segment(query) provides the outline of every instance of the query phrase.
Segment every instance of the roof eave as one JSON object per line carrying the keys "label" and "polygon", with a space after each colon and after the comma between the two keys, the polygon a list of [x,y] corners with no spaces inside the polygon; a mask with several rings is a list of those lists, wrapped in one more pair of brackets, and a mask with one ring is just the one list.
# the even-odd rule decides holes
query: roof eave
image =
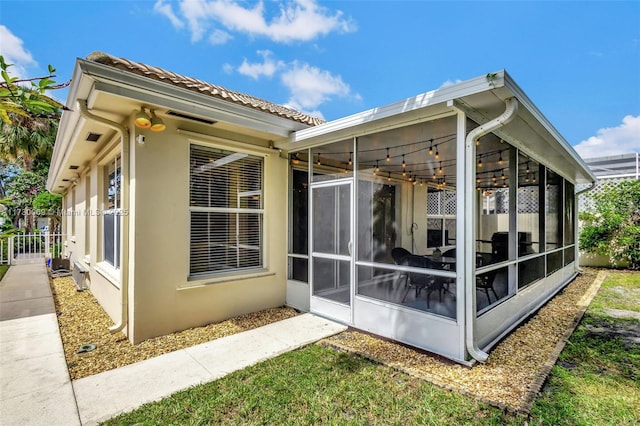
{"label": "roof eave", "polygon": [[309,126],[294,120],[278,116],[270,112],[260,110],[177,86],[170,83],[143,76],[111,66],[87,60],[79,60],[83,73],[90,76],[96,80],[96,89],[117,95],[135,99],[144,102],[160,105],[169,109],[174,109],[211,118],[216,121],[224,121],[237,125],[250,128],[272,134],[277,138],[287,138],[291,132],[307,128]]}
{"label": "roof eave", "polygon": [[[320,144],[329,139],[333,140],[368,133],[421,121],[426,121],[434,118],[453,114],[457,110],[447,105],[447,101],[485,91],[502,86],[503,82],[502,77],[504,71],[497,71],[493,80],[488,80],[486,75],[424,93],[404,100],[376,108],[295,132],[288,140],[276,145],[279,149],[288,150],[296,150]],[[434,108],[437,104],[441,108]],[[426,110],[431,107],[431,111]]]}
{"label": "roof eave", "polygon": [[594,182],[598,179],[586,163],[569,143],[549,121],[528,97],[506,71],[504,73],[504,85],[518,100],[521,106],[527,109],[532,116],[536,119],[538,123],[542,125],[549,134],[562,148],[567,154],[576,167],[579,168],[586,181],[590,182]]}

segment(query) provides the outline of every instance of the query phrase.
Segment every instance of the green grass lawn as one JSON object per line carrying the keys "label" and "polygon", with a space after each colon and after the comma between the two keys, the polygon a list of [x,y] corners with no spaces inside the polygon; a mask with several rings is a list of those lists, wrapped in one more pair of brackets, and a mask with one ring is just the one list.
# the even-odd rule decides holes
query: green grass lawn
{"label": "green grass lawn", "polygon": [[9,265],[0,265],[0,282],[8,270],[9,269]]}
{"label": "green grass lawn", "polygon": [[538,424],[569,425],[640,425],[640,345],[631,339],[640,337],[640,320],[628,318],[615,318],[610,315],[610,310],[626,310],[640,314],[640,273],[613,272],[603,284],[580,324],[569,340],[532,410],[532,417]]}
{"label": "green grass lawn", "polygon": [[640,312],[639,300],[624,300],[640,289],[640,274],[626,274],[614,272],[606,282],[563,352],[529,418],[509,414],[468,397],[452,392],[352,354],[343,353],[316,345],[311,345],[235,373],[217,381],[192,388],[108,421],[107,425],[222,424],[350,424],[513,425],[531,424],[542,425],[619,425],[640,423],[640,350],[638,344],[630,344],[627,340],[594,330],[606,329],[625,330],[640,326],[640,321],[609,318],[605,309],[631,309]]}

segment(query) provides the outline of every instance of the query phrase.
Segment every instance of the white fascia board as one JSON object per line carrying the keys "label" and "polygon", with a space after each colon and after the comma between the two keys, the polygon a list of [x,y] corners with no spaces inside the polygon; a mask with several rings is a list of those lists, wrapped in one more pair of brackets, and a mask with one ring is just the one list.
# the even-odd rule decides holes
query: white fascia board
{"label": "white fascia board", "polygon": [[504,72],[504,85],[518,100],[522,106],[526,108],[535,119],[551,136],[567,155],[577,168],[582,169],[582,173],[594,183],[597,179],[586,163],[577,153],[574,149],[541,112],[509,75],[508,73]]}
{"label": "white fascia board", "polygon": [[47,190],[53,193],[58,190],[54,187],[55,183],[59,178],[63,170],[64,161],[70,151],[70,147],[75,141],[75,135],[82,123],[83,119],[77,110],[76,99],[79,97],[87,96],[91,89],[93,82],[83,76],[82,71],[77,61],[76,62],[65,106],[69,109],[62,113],[57,133],[51,160],[46,186]]}
{"label": "white fascia board", "polygon": [[195,114],[209,118],[215,121],[223,121],[264,132],[282,138],[288,137],[291,132],[309,127],[301,123],[252,108],[180,87],[106,65],[80,59],[80,65],[84,73],[93,77],[96,81],[96,89],[117,95],[164,107],[182,112]]}
{"label": "white fascia board", "polygon": [[[351,131],[351,134],[364,133],[361,129],[366,127],[366,133],[378,131],[377,125],[384,123],[385,128],[389,127],[388,121],[395,120],[403,122],[403,115],[440,104],[444,104],[448,101],[504,86],[504,70],[493,73],[495,77],[489,82],[486,75],[421,94],[404,100],[376,108],[295,132],[286,142],[276,145],[276,147],[287,150],[299,149],[330,141],[336,138],[331,136],[346,131]],[[451,109],[451,114],[455,110]]]}

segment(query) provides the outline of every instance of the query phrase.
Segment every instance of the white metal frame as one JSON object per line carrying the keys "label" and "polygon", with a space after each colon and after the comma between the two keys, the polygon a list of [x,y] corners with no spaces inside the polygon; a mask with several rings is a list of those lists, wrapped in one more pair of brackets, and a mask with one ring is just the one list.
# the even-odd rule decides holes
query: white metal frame
{"label": "white metal frame", "polygon": [[[347,324],[353,324],[353,312],[355,285],[354,244],[355,225],[354,216],[354,185],[353,178],[312,183],[311,181],[309,185],[310,190],[309,195],[309,218],[310,222],[309,231],[309,262],[310,304],[311,312],[315,313],[335,319]],[[348,205],[349,211],[349,255],[331,254],[314,251],[314,212],[316,208],[321,208],[321,206],[314,206],[313,196],[313,192],[318,189],[331,187],[336,188],[343,185],[348,185],[349,191],[349,201]],[[314,258],[344,261],[349,262],[349,278],[350,282],[349,295],[350,300],[349,304],[345,304],[341,303],[314,295],[315,284],[314,279]],[[344,206],[339,206],[335,209],[336,221],[337,226],[339,223],[338,219],[339,209]]]}

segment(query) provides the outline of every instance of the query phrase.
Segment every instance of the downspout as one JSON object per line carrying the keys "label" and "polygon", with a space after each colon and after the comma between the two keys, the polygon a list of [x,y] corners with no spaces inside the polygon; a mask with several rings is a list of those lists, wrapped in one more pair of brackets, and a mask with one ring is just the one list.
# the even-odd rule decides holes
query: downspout
{"label": "downspout", "polygon": [[127,128],[118,123],[99,116],[95,115],[88,111],[86,100],[78,99],[79,110],[82,117],[105,125],[115,130],[120,134],[122,151],[121,153],[122,209],[123,213],[121,217],[122,222],[122,259],[120,267],[121,315],[120,321],[116,324],[109,328],[109,332],[113,334],[124,329],[128,322],[128,295],[129,273],[129,217],[127,213],[129,212],[129,162],[130,157],[129,140],[129,133]]}
{"label": "downspout", "polygon": [[475,259],[474,252],[475,240],[474,236],[475,220],[471,220],[474,215],[474,203],[470,201],[475,199],[475,140],[509,123],[516,116],[518,109],[518,101],[514,96],[505,100],[506,106],[505,111],[498,117],[470,131],[465,139],[465,164],[467,172],[465,176],[465,186],[466,190],[473,193],[467,193],[465,207],[465,255],[464,259],[465,283],[465,343],[467,351],[474,359],[480,362],[485,362],[489,355],[478,348],[475,338],[476,308],[475,297]]}

